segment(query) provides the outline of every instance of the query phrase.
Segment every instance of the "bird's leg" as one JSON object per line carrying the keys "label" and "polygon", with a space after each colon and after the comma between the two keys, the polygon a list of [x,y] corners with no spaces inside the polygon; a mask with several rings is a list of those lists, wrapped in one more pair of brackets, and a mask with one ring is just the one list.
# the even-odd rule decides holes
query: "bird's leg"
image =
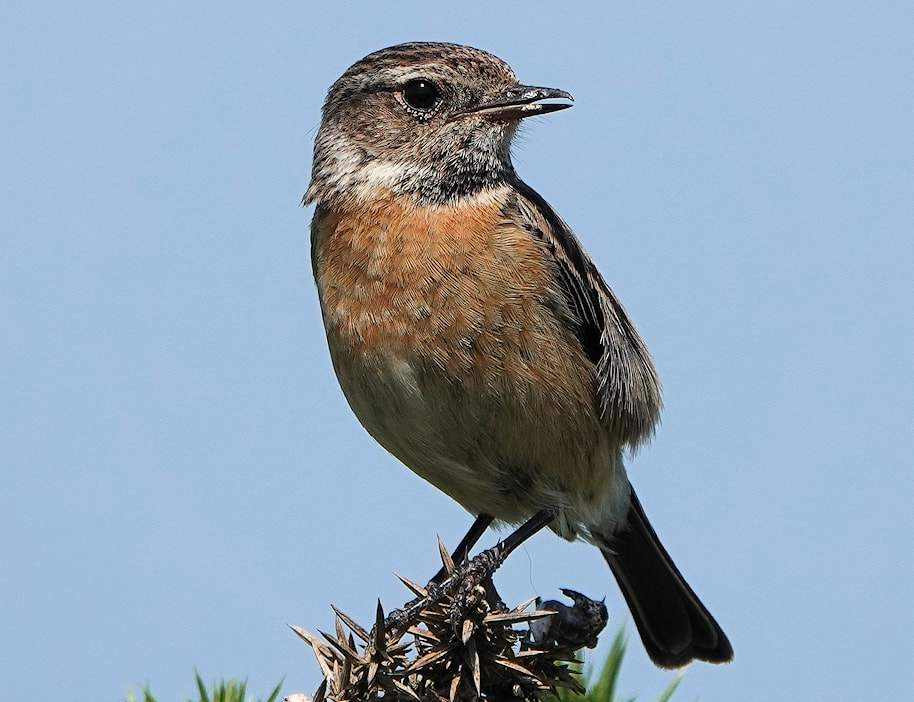
{"label": "bird's leg", "polygon": [[[457,586],[452,595],[451,614],[451,622],[456,632],[479,585],[485,590],[485,598],[491,610],[506,609],[495,588],[492,578],[495,572],[513,551],[529,538],[549,524],[557,516],[554,509],[540,511],[494,547],[481,553],[469,563],[464,574],[460,577]],[[456,567],[453,575],[459,574]]]}
{"label": "bird's leg", "polygon": [[[481,513],[475,520],[466,534],[456,548],[452,555],[453,562],[458,565],[466,559],[470,550],[478,541],[494,519],[491,515]],[[430,582],[438,584],[444,581],[448,574],[446,568],[442,567]]]}
{"label": "bird's leg", "polygon": [[546,508],[539,511],[532,517],[492,549],[492,550],[501,548],[503,560],[520,545],[539,531],[550,524],[557,516],[557,511],[553,508]]}
{"label": "bird's leg", "polygon": [[[455,567],[441,583],[431,582],[427,586],[425,595],[410,602],[403,607],[390,613],[385,622],[385,629],[400,632],[406,631],[416,620],[424,608],[446,597],[460,598],[459,593],[467,593],[477,585],[490,578],[510,554],[525,541],[553,521],[557,515],[556,509],[548,508],[539,511],[505,539],[493,547],[482,552],[470,561],[464,561]],[[474,527],[481,523],[481,517],[474,522]]]}

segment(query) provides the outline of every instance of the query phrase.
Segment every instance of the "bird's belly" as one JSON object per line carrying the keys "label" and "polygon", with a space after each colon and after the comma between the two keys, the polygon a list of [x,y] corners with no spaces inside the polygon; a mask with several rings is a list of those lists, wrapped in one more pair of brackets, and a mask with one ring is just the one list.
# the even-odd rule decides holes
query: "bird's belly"
{"label": "bird's belly", "polygon": [[474,236],[456,236],[465,214],[451,222],[439,210],[434,219],[403,215],[379,232],[376,215],[339,217],[314,242],[314,268],[335,373],[353,410],[370,435],[410,468],[473,512],[486,512],[505,522],[519,522],[546,506],[560,510],[563,535],[575,535],[572,524],[594,524],[621,507],[612,504],[617,482],[624,479],[619,447],[613,444],[600,417],[593,366],[557,314],[559,293],[550,286],[540,245],[524,234],[499,230],[497,216],[481,224]]}
{"label": "bird's belly", "polygon": [[379,443],[420,476],[474,513],[486,512],[507,523],[520,523],[541,508],[553,507],[560,511],[561,532],[568,536],[577,536],[576,525],[606,523],[607,495],[613,491],[612,483],[624,474],[618,456],[598,422],[569,424],[566,414],[546,392],[540,397],[528,387],[519,392],[511,388],[509,378],[498,392],[479,393],[471,380],[428,373],[425,360],[386,354],[352,355],[335,353],[333,362],[343,391],[360,422]]}
{"label": "bird's belly", "polygon": [[537,498],[528,489],[521,500],[512,496],[502,487],[509,473],[492,458],[487,447],[491,427],[478,402],[469,402],[459,386],[445,387],[424,377],[415,360],[382,354],[372,354],[365,356],[333,354],[334,364],[341,387],[350,405],[360,422],[377,441],[412,470],[474,513],[487,512],[509,522],[520,521],[533,512]]}

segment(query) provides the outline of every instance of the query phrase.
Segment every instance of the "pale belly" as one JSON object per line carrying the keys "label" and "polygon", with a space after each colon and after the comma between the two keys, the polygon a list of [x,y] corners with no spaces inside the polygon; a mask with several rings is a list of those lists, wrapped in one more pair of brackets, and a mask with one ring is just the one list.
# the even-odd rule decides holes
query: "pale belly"
{"label": "pale belly", "polygon": [[485,512],[508,524],[523,521],[542,508],[555,508],[561,513],[554,528],[569,539],[586,533],[586,526],[614,523],[627,507],[627,489],[616,489],[615,483],[626,480],[618,449],[612,446],[599,422],[568,423],[568,414],[547,391],[537,398],[529,391],[518,393],[504,387],[485,394],[453,377],[430,377],[421,361],[374,353],[358,358],[346,353],[333,353],[334,364],[343,391],[360,422],[379,443],[421,477],[436,486],[474,514]]}
{"label": "pale belly", "polygon": [[[498,229],[498,237],[459,239],[439,212],[435,221],[447,231],[431,228],[427,218],[403,216],[380,233],[371,216],[333,219],[330,235],[314,237],[314,268],[331,355],[341,387],[355,414],[373,437],[403,463],[472,512],[484,512],[508,523],[519,523],[545,507],[560,511],[553,528],[565,538],[586,537],[590,526],[605,532],[625,517],[629,493],[619,445],[613,442],[600,418],[593,366],[560,316],[559,294],[551,284],[540,246],[525,233]],[[495,221],[479,228],[494,234],[499,225]]]}

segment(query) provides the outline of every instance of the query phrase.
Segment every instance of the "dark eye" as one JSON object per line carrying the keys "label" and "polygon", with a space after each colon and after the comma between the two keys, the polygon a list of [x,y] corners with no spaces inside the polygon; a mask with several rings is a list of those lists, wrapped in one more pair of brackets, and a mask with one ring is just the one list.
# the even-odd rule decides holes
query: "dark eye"
{"label": "dark eye", "polygon": [[418,110],[428,110],[435,106],[440,99],[441,95],[439,90],[436,85],[427,80],[421,79],[416,79],[405,84],[402,91],[405,102],[411,107]]}

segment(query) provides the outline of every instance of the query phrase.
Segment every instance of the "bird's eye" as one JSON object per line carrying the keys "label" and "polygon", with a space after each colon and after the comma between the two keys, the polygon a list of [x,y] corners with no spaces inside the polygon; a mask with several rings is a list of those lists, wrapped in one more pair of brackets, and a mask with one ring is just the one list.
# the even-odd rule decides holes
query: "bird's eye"
{"label": "bird's eye", "polygon": [[425,79],[417,79],[410,81],[404,85],[402,90],[403,98],[408,105],[415,109],[425,111],[429,110],[437,104],[441,97],[441,93],[435,84]]}

